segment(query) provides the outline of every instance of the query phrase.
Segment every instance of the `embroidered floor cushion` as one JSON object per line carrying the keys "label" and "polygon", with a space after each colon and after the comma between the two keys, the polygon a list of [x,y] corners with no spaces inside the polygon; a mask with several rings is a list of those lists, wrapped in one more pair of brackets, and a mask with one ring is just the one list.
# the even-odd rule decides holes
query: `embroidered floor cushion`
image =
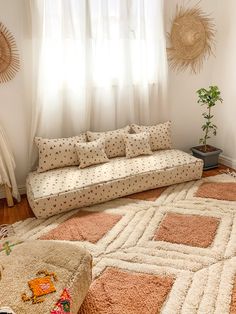
{"label": "embroidered floor cushion", "polygon": [[0,307],[10,307],[15,313],[26,314],[46,313],[50,314],[59,313],[64,313],[67,309],[72,314],[77,314],[80,307],[86,295],[91,282],[91,276],[92,260],[91,256],[86,250],[71,243],[61,243],[53,241],[37,240],[33,241],[29,241],[13,246],[9,255],[7,255],[5,250],[0,253],[0,268],[1,272],[0,281],[0,288],[1,294],[0,303]]}

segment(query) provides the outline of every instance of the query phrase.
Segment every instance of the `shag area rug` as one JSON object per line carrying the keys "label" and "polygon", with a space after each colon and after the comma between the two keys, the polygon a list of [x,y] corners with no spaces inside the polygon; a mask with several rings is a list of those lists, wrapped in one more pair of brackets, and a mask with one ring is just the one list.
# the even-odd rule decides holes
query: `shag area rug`
{"label": "shag area rug", "polygon": [[57,241],[73,241],[74,245],[81,245],[88,249],[93,256],[93,282],[79,313],[84,314],[147,314],[162,313],[169,314],[182,313],[186,314],[199,313],[216,313],[221,314],[236,313],[236,179],[226,174],[216,176],[142,193],[113,201],[41,220],[32,218],[17,223],[13,226],[17,236],[23,240],[34,239],[49,239]]}

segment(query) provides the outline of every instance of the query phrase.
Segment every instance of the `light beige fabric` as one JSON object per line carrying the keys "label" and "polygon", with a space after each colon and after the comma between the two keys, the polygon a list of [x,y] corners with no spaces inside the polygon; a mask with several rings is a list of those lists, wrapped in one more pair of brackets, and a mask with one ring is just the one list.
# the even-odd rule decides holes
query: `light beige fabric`
{"label": "light beige fabric", "polygon": [[148,155],[152,154],[151,148],[150,145],[150,134],[147,132],[140,132],[142,133],[134,134],[129,134],[124,136],[125,143],[126,147],[126,157],[129,158],[130,158],[142,155]]}
{"label": "light beige fabric", "polygon": [[125,156],[125,145],[123,136],[129,133],[130,128],[131,127],[127,126],[123,128],[111,131],[103,132],[93,132],[87,131],[87,136],[89,141],[93,141],[102,137],[105,137],[106,143],[106,153],[108,157],[109,158]]}
{"label": "light beige fabric", "polygon": [[69,138],[49,139],[38,137],[35,138],[35,142],[38,148],[39,154],[39,165],[37,171],[42,172],[57,168],[59,168],[67,166],[78,165],[79,163],[76,152],[75,144],[77,143],[86,142],[86,134],[81,134],[81,135]]}
{"label": "light beige fabric", "polygon": [[10,145],[6,135],[4,131],[0,125],[0,185],[5,184],[12,189],[12,193],[13,197],[19,201],[20,201],[20,196],[17,185],[16,180],[15,173],[15,169],[16,167],[14,157],[10,148]]}
{"label": "light beige fabric", "polygon": [[[91,267],[92,259],[90,254],[84,249],[70,243],[58,243],[54,241],[45,241],[38,240],[34,241],[26,241],[25,243],[14,246],[10,255],[7,257],[4,251],[0,253],[0,265],[3,265],[2,277],[0,281],[0,292],[1,290],[0,306],[10,306],[16,313],[23,314],[50,313],[56,303],[59,299],[64,288],[67,288],[70,293],[72,300],[71,314],[77,314],[80,307],[86,295],[91,282]],[[32,302],[23,302],[20,294],[25,293],[29,296],[33,295],[26,282],[37,277],[36,274],[39,270],[46,270],[49,272],[55,272],[58,278],[58,282],[55,282],[56,292],[46,295],[44,303],[32,304]]]}
{"label": "light beige fabric", "polygon": [[105,152],[105,141],[104,137],[99,139],[91,142],[85,143],[76,144],[76,149],[78,157],[80,164],[79,168],[85,168],[90,166],[93,165],[104,163],[109,161],[109,160]]}
{"label": "light beige fabric", "polygon": [[82,169],[75,167],[71,167],[48,171],[50,172],[40,173],[34,172],[30,173],[27,179],[27,195],[32,209],[38,218],[44,218],[76,208],[103,202],[123,196],[150,189],[201,178],[203,165],[202,160],[196,158],[184,152],[177,150],[163,150],[154,152],[151,156],[142,156],[130,159],[123,157],[112,159],[107,163]]}
{"label": "light beige fabric", "polygon": [[11,308],[7,307],[1,307],[0,309],[0,313],[15,314],[16,314]]}
{"label": "light beige fabric", "polygon": [[170,149],[172,145],[171,140],[171,123],[172,122],[168,121],[167,122],[151,126],[142,126],[134,124],[131,125],[132,130],[136,133],[145,132],[149,132],[150,134],[150,139],[151,149],[154,151],[162,149]]}

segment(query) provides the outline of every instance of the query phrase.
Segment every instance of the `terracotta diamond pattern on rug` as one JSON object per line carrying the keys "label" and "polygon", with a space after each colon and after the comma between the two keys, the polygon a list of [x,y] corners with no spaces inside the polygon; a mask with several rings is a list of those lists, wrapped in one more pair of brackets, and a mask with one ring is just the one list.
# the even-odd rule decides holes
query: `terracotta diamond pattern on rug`
{"label": "terracotta diamond pattern on rug", "polygon": [[59,225],[54,229],[40,237],[41,240],[57,240],[80,241],[88,241],[92,243],[96,243],[99,240],[110,230],[114,227],[114,225],[123,217],[120,215],[111,214],[100,212],[94,212],[82,211],[67,220]]}
{"label": "terracotta diamond pattern on rug", "polygon": [[[236,202],[234,201],[236,180],[225,174],[209,179],[201,179],[200,181],[185,183],[168,188],[158,197],[159,189],[134,195],[135,200],[128,198],[117,199],[106,204],[94,205],[88,208],[86,213],[76,209],[73,214],[65,213],[45,219],[39,220],[35,218],[20,222],[13,226],[17,239],[25,241],[42,238],[55,239],[71,239],[77,245],[81,245],[93,255],[93,282],[79,314],[168,314],[181,313],[190,314],[203,313],[236,314]],[[212,197],[205,200],[195,196],[198,188],[203,198]],[[81,293],[80,289],[70,290],[76,294]],[[143,200],[155,200],[157,197],[157,202],[143,202]]]}
{"label": "terracotta diamond pattern on rug", "polygon": [[161,223],[154,236],[154,240],[187,245],[205,248],[209,247],[213,241],[218,227],[219,221],[217,218],[205,216],[191,215],[187,215],[172,213],[167,213]]}
{"label": "terracotta diamond pattern on rug", "polygon": [[147,274],[124,271],[117,268],[108,267],[101,275],[100,277],[93,282],[91,286],[84,302],[78,314],[99,314],[97,313],[116,314],[126,313],[133,314],[147,314],[160,313],[162,307],[171,289],[175,279],[170,276],[156,276]]}
{"label": "terracotta diamond pattern on rug", "polygon": [[201,184],[195,196],[203,198],[211,198],[219,200],[234,201],[236,201],[236,183],[230,182],[221,183],[219,182],[206,182],[202,184]]}

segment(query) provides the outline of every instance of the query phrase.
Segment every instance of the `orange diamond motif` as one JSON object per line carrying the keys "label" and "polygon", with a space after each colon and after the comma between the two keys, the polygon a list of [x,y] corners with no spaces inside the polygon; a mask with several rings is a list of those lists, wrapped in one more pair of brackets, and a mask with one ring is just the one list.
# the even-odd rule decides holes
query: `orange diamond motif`
{"label": "orange diamond motif", "polygon": [[209,247],[213,241],[219,224],[219,220],[217,218],[205,216],[195,215],[188,215],[172,213],[167,213],[161,223],[154,236],[154,240],[187,245],[205,248]]}

